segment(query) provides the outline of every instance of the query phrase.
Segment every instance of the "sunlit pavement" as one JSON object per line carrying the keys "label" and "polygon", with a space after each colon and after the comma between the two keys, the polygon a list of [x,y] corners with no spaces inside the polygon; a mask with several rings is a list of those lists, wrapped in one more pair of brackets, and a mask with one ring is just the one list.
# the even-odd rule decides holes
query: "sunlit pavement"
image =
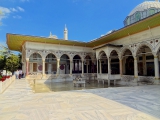
{"label": "sunlit pavement", "polygon": [[[158,90],[160,86],[151,86],[129,87],[125,87],[96,89],[86,90],[70,91],[58,92],[38,93],[34,93],[27,82],[28,81],[22,80],[16,80],[4,93],[0,95],[0,120],[40,120],[127,120],[158,120],[159,114],[157,114],[160,107],[160,94]],[[150,108],[153,113],[151,117],[149,114],[144,113],[145,111],[140,112],[135,109],[128,107],[131,104],[135,105],[136,102],[144,103],[143,106],[137,106],[137,108]],[[128,105],[128,106],[122,105],[124,104]]]}

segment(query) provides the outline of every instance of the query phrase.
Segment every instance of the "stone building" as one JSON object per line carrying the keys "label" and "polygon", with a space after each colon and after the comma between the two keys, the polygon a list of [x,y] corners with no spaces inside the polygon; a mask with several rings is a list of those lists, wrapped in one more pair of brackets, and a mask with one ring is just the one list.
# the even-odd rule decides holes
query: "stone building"
{"label": "stone building", "polygon": [[131,11],[124,21],[124,27],[118,30],[114,30],[103,36],[95,40],[88,42],[81,42],[68,40],[68,31],[66,26],[64,32],[64,39],[58,39],[57,36],[50,34],[49,38],[42,37],[21,35],[17,34],[7,34],[7,44],[10,49],[22,52],[22,56],[23,70],[26,75],[27,79],[33,79],[35,76],[37,79],[52,80],[56,82],[60,82],[65,80],[72,81],[75,76],[80,75],[84,77],[89,77],[89,76],[93,79],[97,77],[99,79],[109,79],[107,80],[122,79],[118,82],[122,84],[127,79],[131,80],[131,83],[136,84],[139,78],[145,78],[149,77],[154,79],[155,84],[159,83],[160,65],[160,2],[157,0],[155,1],[146,1],[140,4]]}

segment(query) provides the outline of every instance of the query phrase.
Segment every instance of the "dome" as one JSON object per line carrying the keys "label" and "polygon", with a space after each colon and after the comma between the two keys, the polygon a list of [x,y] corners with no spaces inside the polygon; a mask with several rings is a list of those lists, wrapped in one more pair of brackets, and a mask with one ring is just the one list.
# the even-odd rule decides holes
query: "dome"
{"label": "dome", "polygon": [[142,19],[143,19],[154,14],[158,12],[160,12],[160,4],[159,0],[154,0],[156,1],[146,1],[140,4],[133,9],[126,18],[124,22],[125,27],[126,26],[141,20]]}
{"label": "dome", "polygon": [[50,33],[50,36],[48,38],[58,39],[59,38],[55,35],[52,35],[51,31]]}
{"label": "dome", "polygon": [[144,11],[151,8],[160,8],[160,2],[156,1],[146,1],[142,3],[137,6],[132,10],[128,16],[130,16],[137,12],[138,11]]}

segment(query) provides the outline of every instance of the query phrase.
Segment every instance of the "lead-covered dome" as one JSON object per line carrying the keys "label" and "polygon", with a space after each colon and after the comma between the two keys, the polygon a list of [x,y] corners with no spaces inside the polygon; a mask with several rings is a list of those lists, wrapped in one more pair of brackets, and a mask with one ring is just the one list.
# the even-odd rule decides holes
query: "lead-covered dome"
{"label": "lead-covered dome", "polygon": [[124,22],[125,27],[126,26],[138,21],[145,18],[158,12],[160,12],[160,2],[157,0],[155,1],[146,1],[140,4],[134,8],[126,18]]}

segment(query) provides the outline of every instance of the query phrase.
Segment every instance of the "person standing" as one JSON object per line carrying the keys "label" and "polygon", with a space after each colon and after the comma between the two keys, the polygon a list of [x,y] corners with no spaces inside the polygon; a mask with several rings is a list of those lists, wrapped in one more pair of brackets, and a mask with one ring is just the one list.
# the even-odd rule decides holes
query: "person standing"
{"label": "person standing", "polygon": [[16,77],[16,79],[19,79],[19,73],[18,69],[15,73]]}
{"label": "person standing", "polygon": [[19,70],[19,79],[23,78],[22,77],[22,70]]}

